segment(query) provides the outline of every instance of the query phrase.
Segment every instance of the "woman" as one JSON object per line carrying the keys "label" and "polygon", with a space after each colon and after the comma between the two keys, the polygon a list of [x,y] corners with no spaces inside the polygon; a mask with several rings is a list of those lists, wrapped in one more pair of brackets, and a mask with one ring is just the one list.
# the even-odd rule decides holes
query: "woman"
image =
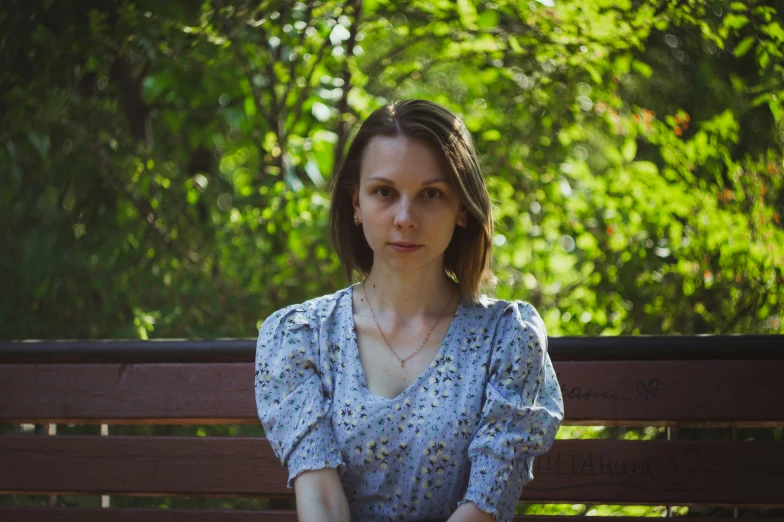
{"label": "woman", "polygon": [[294,487],[300,521],[381,521],[391,520],[510,521],[523,486],[532,479],[533,457],[548,451],[563,417],[562,395],[548,354],[545,326],[533,305],[520,301],[503,301],[480,296],[480,287],[490,281],[492,222],[490,202],[469,132],[457,117],[439,105],[421,100],[404,100],[378,109],[362,124],[332,185],[331,240],[350,280],[357,271],[363,280],[337,292],[275,311],[260,327],[256,356],[255,391],[258,414],[275,454],[289,470],[288,487]]}

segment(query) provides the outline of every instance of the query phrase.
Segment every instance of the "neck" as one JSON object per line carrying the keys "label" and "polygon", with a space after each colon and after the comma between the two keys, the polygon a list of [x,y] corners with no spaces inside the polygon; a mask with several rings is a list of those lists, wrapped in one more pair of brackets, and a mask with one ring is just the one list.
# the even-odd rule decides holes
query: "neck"
{"label": "neck", "polygon": [[371,303],[377,315],[384,315],[396,323],[405,322],[426,316],[437,316],[443,313],[446,306],[450,311],[457,300],[456,284],[443,273],[442,263],[408,271],[394,269],[382,264],[374,264],[364,283]]}

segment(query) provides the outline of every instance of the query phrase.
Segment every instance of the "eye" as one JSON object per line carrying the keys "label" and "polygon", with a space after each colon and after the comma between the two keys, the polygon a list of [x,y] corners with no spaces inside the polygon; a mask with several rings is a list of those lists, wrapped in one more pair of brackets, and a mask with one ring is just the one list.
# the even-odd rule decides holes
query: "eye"
{"label": "eye", "polygon": [[378,195],[383,198],[386,198],[392,195],[392,191],[389,187],[385,187],[381,186],[383,187],[379,187],[373,191],[373,193]]}
{"label": "eye", "polygon": [[444,194],[441,190],[433,188],[430,188],[425,190],[424,194],[427,199],[436,199],[442,197]]}

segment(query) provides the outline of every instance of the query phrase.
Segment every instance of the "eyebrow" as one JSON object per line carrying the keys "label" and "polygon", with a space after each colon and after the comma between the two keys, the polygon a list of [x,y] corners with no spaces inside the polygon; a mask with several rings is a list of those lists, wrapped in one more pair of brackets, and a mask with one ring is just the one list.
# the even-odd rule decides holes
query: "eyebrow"
{"label": "eyebrow", "polygon": [[[421,185],[429,185],[439,183],[449,184],[449,180],[442,178],[434,178],[429,180],[423,181]],[[373,176],[369,178],[368,177],[367,181],[379,181],[387,183],[394,186],[394,182],[391,180],[382,176]]]}

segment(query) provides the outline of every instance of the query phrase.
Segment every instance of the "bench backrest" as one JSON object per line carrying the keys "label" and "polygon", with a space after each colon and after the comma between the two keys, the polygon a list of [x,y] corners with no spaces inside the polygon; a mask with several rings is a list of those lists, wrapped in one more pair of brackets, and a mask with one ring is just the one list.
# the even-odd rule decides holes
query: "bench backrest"
{"label": "bench backrest", "polygon": [[[0,344],[0,422],[42,424],[258,424],[253,391],[254,341],[57,342]],[[784,427],[784,336],[778,336],[550,338],[549,348],[564,395],[567,425],[706,427]],[[0,435],[0,494],[206,496],[291,498],[293,491],[285,488],[286,474],[265,439],[250,437],[88,436]],[[759,506],[784,506],[784,440],[557,440],[547,454],[535,460],[534,479],[524,490],[520,501],[542,503]],[[50,520],[118,520],[142,515],[149,521],[207,517],[214,520],[296,520],[291,510],[258,512],[179,510],[75,509],[0,507],[0,519]]]}

